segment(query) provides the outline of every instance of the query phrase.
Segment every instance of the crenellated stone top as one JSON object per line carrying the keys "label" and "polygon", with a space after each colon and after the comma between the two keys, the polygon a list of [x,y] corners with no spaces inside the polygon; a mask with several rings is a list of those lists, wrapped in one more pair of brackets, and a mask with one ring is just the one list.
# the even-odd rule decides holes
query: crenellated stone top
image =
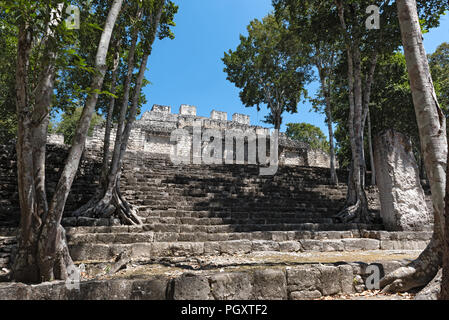
{"label": "crenellated stone top", "polygon": [[212,110],[210,118],[208,118],[197,116],[197,107],[195,106],[183,104],[180,106],[178,114],[172,114],[170,106],[164,106],[155,104],[150,111],[145,112],[142,117],[141,121],[175,121],[181,117],[188,116],[203,120],[206,119],[221,121],[226,121],[238,123],[244,125],[250,126],[250,117],[247,115],[236,113],[234,113],[232,117],[232,121],[228,120],[227,112]]}

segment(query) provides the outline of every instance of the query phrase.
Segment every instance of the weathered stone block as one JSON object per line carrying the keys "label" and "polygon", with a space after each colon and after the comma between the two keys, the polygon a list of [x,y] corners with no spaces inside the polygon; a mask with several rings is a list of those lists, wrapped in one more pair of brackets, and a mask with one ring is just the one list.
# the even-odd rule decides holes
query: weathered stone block
{"label": "weathered stone block", "polygon": [[349,265],[342,265],[338,267],[340,275],[340,280],[341,292],[344,294],[350,294],[354,292],[354,272],[353,268]]}
{"label": "weathered stone block", "polygon": [[306,239],[302,240],[299,240],[299,241],[301,245],[301,249],[304,251],[315,251],[322,252],[323,250],[323,244],[321,240],[315,240]]}
{"label": "weathered stone block", "polygon": [[170,244],[171,243],[165,242],[153,242],[155,243],[151,243],[151,252],[152,256],[160,257],[169,256],[171,255]]}
{"label": "weathered stone block", "polygon": [[241,124],[250,125],[250,117],[246,115],[235,113],[234,115],[233,113],[232,121],[236,122]]}
{"label": "weathered stone block", "polygon": [[312,290],[314,291],[299,291],[291,292],[290,295],[291,300],[312,300],[317,299],[322,297],[322,296],[321,292],[317,290]]}
{"label": "weathered stone block", "polygon": [[182,115],[196,116],[197,112],[196,106],[184,105],[185,104],[181,105],[179,110],[179,114]]}
{"label": "weathered stone block", "polygon": [[252,243],[252,251],[279,251],[279,243],[275,241],[255,240]]}
{"label": "weathered stone block", "polygon": [[267,269],[265,270],[258,270],[254,271],[253,282],[253,295],[256,300],[287,300],[287,287],[286,276],[285,271],[281,270],[271,269]]}
{"label": "weathered stone block", "polygon": [[205,242],[204,245],[204,254],[209,255],[216,255],[220,254],[220,243],[216,242]]}
{"label": "weathered stone block", "polygon": [[251,281],[252,281],[250,273],[239,273],[226,273],[214,274],[209,278],[212,296],[217,300],[248,300],[252,299],[252,293],[253,287]]}
{"label": "weathered stone block", "polygon": [[137,280],[133,282],[131,290],[131,294],[130,299],[135,300],[167,300],[168,285],[169,281],[168,278],[161,277],[156,279],[150,280]]}
{"label": "weathered stone block", "polygon": [[329,266],[320,266],[319,269],[320,275],[318,279],[317,288],[323,295],[330,295],[337,294],[341,292],[341,284],[339,280],[340,278],[340,272],[337,267]]}
{"label": "weathered stone block", "polygon": [[171,108],[170,106],[166,106],[158,105],[154,104],[156,105],[153,105],[152,110],[153,112],[170,113],[171,113]]}
{"label": "weathered stone block", "polygon": [[89,244],[69,245],[70,255],[74,261],[97,260],[107,260],[112,258],[113,256],[111,253],[110,246],[105,244],[91,244],[87,243]]}
{"label": "weathered stone block", "polygon": [[297,252],[301,250],[301,246],[299,242],[297,241],[285,241],[279,243],[279,248],[281,252]]}
{"label": "weathered stone block", "polygon": [[293,267],[295,268],[288,267],[286,271],[287,272],[287,276],[288,290],[291,292],[295,291],[314,290],[316,287],[320,273],[316,267],[310,267],[304,266],[306,267],[300,266],[302,267]]}
{"label": "weathered stone block", "polygon": [[344,250],[351,251],[357,251],[362,250],[360,251],[369,250],[376,250],[380,249],[380,241],[375,239],[360,239],[355,238],[357,239],[342,239],[342,241],[344,245]]}
{"label": "weathered stone block", "polygon": [[247,240],[237,240],[233,241],[228,241],[220,242],[220,249],[221,253],[228,254],[248,253],[251,252],[252,246],[252,245],[251,241]]}
{"label": "weathered stone block", "polygon": [[150,259],[154,254],[153,244],[151,243],[136,243],[132,245],[132,251],[131,255],[132,259],[138,260],[141,259]]}
{"label": "weathered stone block", "polygon": [[413,152],[410,140],[403,135],[392,130],[388,130],[375,139],[375,152],[374,156],[376,171],[376,177],[379,190],[379,194],[381,206],[381,216],[385,226],[388,230],[395,231],[419,231],[424,230],[428,227],[429,221],[429,214],[425,199],[425,195],[420,182],[419,171]]}
{"label": "weathered stone block", "polygon": [[219,111],[213,110],[212,111],[210,117],[211,119],[216,120],[227,121],[227,114],[228,113]]}
{"label": "weathered stone block", "polygon": [[175,279],[173,285],[173,300],[211,300],[209,281],[205,276],[192,274],[190,273],[185,273],[180,277]]}
{"label": "weathered stone block", "polygon": [[323,252],[344,251],[344,245],[342,241],[340,240],[323,240],[322,243],[323,248]]}
{"label": "weathered stone block", "polygon": [[11,283],[13,284],[8,285],[0,286],[0,300],[25,300],[30,299],[31,291],[30,286],[23,284]]}

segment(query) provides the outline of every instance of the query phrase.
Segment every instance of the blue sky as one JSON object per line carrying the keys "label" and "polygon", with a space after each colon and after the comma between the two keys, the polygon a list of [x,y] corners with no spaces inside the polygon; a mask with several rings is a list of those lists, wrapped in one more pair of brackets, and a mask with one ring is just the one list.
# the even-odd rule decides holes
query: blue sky
{"label": "blue sky", "polygon": [[[250,21],[256,18],[260,19],[272,10],[271,0],[185,0],[176,2],[179,6],[179,11],[175,18],[177,25],[174,29],[176,38],[172,40],[166,39],[155,43],[152,55],[150,59],[146,76],[153,83],[144,89],[148,102],[143,111],[151,110],[152,104],[170,105],[173,113],[178,113],[181,104],[196,105],[198,115],[208,117],[213,109],[227,112],[229,120],[235,112],[250,115],[252,125],[268,126],[262,122],[267,112],[265,107],[258,113],[255,108],[246,108],[239,99],[239,90],[233,84],[226,80],[226,75],[223,71],[224,66],[221,60],[225,51],[236,48],[239,43],[239,34],[246,34],[246,27]],[[324,122],[324,116],[310,111],[311,107],[309,103],[300,103],[297,114],[284,114],[282,130],[285,130],[285,124],[291,122],[306,122],[319,126],[327,136],[327,128]],[[437,46],[444,41],[449,41],[449,16],[444,16],[440,27],[425,35],[425,46],[428,53],[434,52]],[[309,94],[313,95],[319,87],[316,82],[308,86]]]}

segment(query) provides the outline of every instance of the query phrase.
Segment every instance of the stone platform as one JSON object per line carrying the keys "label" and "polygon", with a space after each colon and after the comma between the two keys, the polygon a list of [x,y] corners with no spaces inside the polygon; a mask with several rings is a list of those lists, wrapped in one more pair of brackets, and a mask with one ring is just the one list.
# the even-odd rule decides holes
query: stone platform
{"label": "stone platform", "polygon": [[63,281],[30,286],[14,283],[0,283],[0,299],[41,299],[45,300],[98,299],[112,299],[191,300],[307,300],[356,294],[366,290],[365,281],[370,274],[367,270],[368,265],[377,265],[382,275],[404,265],[419,254],[417,250],[407,251],[374,250],[336,253],[291,253],[267,252],[242,255],[235,255],[231,257],[215,256],[200,258],[185,258],[181,257],[129,262],[127,268],[111,276],[103,275],[112,265],[107,262],[92,262],[86,264],[86,270],[80,283],[80,290],[69,290]]}

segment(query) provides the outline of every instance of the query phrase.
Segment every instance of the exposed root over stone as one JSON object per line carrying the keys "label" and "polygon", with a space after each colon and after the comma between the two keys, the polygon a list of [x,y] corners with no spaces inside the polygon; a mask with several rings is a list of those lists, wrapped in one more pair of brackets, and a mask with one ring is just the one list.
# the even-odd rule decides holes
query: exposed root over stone
{"label": "exposed root over stone", "polygon": [[406,292],[412,289],[425,287],[436,277],[441,265],[441,253],[437,244],[438,242],[434,237],[427,247],[416,260],[415,260],[408,265],[400,268],[382,278],[380,282],[380,286],[383,293]]}
{"label": "exposed root over stone", "polygon": [[361,210],[361,204],[359,200],[356,204],[349,206],[346,207],[336,215],[332,218],[338,223],[357,222],[358,222],[359,218],[359,213]]}
{"label": "exposed root over stone", "polygon": [[346,223],[350,222],[357,223],[371,223],[375,220],[370,215],[368,208],[362,204],[362,201],[358,200],[355,204],[349,205],[345,205],[344,209],[334,216],[333,219],[335,223]]}
{"label": "exposed root over stone", "polygon": [[80,216],[94,218],[107,218],[111,219],[115,217],[119,219],[122,224],[127,225],[141,225],[143,223],[138,215],[138,209],[126,201],[122,195],[118,186],[113,190],[112,194],[106,194],[100,199],[100,191],[87,203],[73,213],[73,216],[78,217]]}
{"label": "exposed root over stone", "polygon": [[440,298],[439,296],[441,292],[442,273],[442,269],[441,268],[433,280],[424,288],[416,295],[415,300],[437,300]]}

